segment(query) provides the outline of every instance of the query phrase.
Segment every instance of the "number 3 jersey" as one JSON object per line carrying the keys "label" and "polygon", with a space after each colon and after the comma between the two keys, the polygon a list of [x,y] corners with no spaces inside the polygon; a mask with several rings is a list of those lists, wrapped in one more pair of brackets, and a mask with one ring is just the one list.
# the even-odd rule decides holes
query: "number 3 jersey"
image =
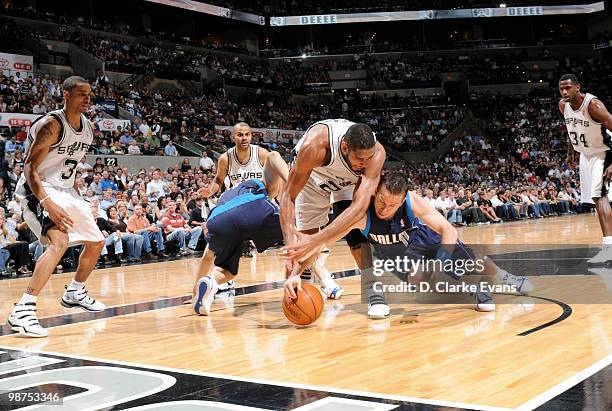
{"label": "number 3 jersey", "polygon": [[565,103],[564,110],[564,117],[569,139],[575,150],[586,155],[592,155],[610,150],[610,135],[601,124],[593,120],[589,113],[589,103],[598,97],[588,93],[585,96],[581,105],[577,110],[573,110],[569,103]]}
{"label": "number 3 jersey", "polygon": [[[331,158],[328,164],[313,169],[307,184],[313,189],[318,192],[325,195],[344,190],[353,189],[361,176],[352,170],[342,155],[340,147],[342,139],[349,127],[356,123],[343,119],[331,119],[318,122],[312,125],[309,129],[317,125],[323,125],[327,126],[329,143],[331,151]],[[295,148],[295,152],[296,158],[305,138],[301,138]]]}
{"label": "number 3 jersey", "polygon": [[63,109],[50,112],[46,115],[36,120],[31,126],[25,146],[25,154],[27,158],[31,146],[37,138],[37,133],[38,129],[43,122],[41,120],[51,116],[57,120],[60,124],[60,129],[59,140],[56,144],[52,145],[48,153],[39,166],[38,170],[43,186],[47,187],[70,188],[74,186],[76,167],[80,159],[87,153],[92,142],[94,135],[92,127],[88,119],[82,113],[80,131],[75,130],[69,122]]}

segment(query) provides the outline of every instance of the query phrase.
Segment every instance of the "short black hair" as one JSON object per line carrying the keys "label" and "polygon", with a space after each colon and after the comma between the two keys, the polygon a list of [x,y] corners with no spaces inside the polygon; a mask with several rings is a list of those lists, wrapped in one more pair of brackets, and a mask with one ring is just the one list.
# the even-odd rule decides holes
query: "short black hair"
{"label": "short black hair", "polygon": [[579,82],[577,76],[573,74],[565,74],[560,78],[559,82],[569,80],[573,83],[571,84],[579,84]]}
{"label": "short black hair", "polygon": [[384,186],[391,194],[396,195],[403,195],[407,193],[409,186],[409,182],[408,178],[405,174],[400,171],[394,170],[395,171],[390,171],[381,176],[379,184],[379,188]]}
{"label": "short black hair", "polygon": [[360,123],[356,123],[349,127],[345,134],[343,138],[346,142],[348,146],[349,150],[357,150],[370,149],[374,147],[376,143],[376,139],[372,130],[368,125]]}
{"label": "short black hair", "polygon": [[63,81],[62,87],[64,91],[66,91],[70,92],[77,84],[89,84],[87,80],[82,77],[78,76],[71,76],[67,78]]}

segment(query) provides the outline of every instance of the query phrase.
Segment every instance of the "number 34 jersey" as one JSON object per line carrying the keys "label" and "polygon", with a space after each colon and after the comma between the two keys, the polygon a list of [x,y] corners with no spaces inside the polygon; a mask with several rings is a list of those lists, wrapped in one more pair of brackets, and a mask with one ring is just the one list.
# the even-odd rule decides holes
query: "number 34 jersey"
{"label": "number 34 jersey", "polygon": [[93,130],[90,121],[81,113],[81,126],[79,131],[75,130],[71,125],[67,118],[65,111],[62,109],[50,112],[46,115],[36,120],[31,126],[25,146],[25,155],[27,156],[32,145],[36,141],[38,129],[43,122],[42,120],[50,116],[56,119],[60,124],[60,129],[59,140],[56,144],[52,145],[48,153],[39,166],[38,170],[43,186],[48,187],[69,188],[73,187],[75,178],[76,168],[79,161],[88,151],[94,136]]}
{"label": "number 34 jersey", "polygon": [[[319,193],[326,195],[339,191],[353,189],[361,176],[352,170],[342,155],[340,147],[342,139],[349,127],[356,123],[343,119],[330,119],[315,123],[309,129],[318,125],[325,125],[328,130],[328,136],[331,153],[331,158],[328,164],[313,169],[307,185]],[[299,151],[305,138],[302,138],[295,147],[295,156]]]}
{"label": "number 34 jersey", "polygon": [[573,110],[569,103],[565,103],[564,110],[564,117],[569,139],[575,150],[586,155],[592,155],[610,150],[610,143],[611,135],[602,125],[591,118],[588,108],[591,101],[598,98],[591,94],[587,93],[581,105],[577,110]]}

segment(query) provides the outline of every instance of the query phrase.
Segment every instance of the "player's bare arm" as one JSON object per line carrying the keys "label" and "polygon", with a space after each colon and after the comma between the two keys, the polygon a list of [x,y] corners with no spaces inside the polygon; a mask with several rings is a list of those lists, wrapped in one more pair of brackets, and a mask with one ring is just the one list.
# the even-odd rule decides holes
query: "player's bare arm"
{"label": "player's bare arm", "polygon": [[218,164],[215,177],[213,182],[208,186],[201,188],[198,193],[202,197],[206,198],[210,197],[219,192],[224,180],[228,173],[228,157],[227,152],[219,156]]}
{"label": "player's bare arm", "polygon": [[31,145],[27,156],[24,163],[24,175],[29,186],[35,196],[47,212],[50,218],[57,226],[61,230],[65,232],[74,223],[69,215],[50,198],[45,191],[38,171],[41,164],[48,154],[52,146],[59,141],[60,125],[57,120],[50,117],[40,121],[44,122],[38,129],[35,141]]}
{"label": "player's bare arm", "polygon": [[281,219],[281,226],[286,245],[294,244],[294,237],[297,233],[295,226],[295,200],[306,184],[310,176],[312,169],[324,165],[326,158],[329,162],[328,146],[327,127],[323,125],[312,127],[312,129],[303,137],[305,139],[297,155],[294,166],[290,169],[287,184],[284,185],[279,196],[279,200]]}
{"label": "player's bare arm", "polygon": [[[612,131],[612,115],[607,109],[601,100],[597,99],[593,99],[590,103],[588,108],[589,114],[593,120],[601,123],[603,127],[608,130]],[[604,171],[604,182],[612,181],[612,164]]]}
{"label": "player's bare arm", "polygon": [[[566,162],[569,167],[573,167],[575,151],[569,139],[568,138],[567,145],[567,155]],[[559,102],[559,109],[562,115],[564,114],[565,106],[566,102],[562,98]]]}
{"label": "player's bare arm", "polygon": [[457,243],[458,237],[457,231],[441,214],[430,207],[421,196],[411,191],[409,194],[411,202],[411,207],[414,215],[437,233],[441,235],[441,244],[453,245]]}

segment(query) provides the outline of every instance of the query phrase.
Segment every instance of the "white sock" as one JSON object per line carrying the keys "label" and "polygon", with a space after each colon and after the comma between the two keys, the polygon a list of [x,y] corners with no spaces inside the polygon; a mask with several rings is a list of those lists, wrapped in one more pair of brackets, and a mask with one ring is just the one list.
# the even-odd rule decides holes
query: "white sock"
{"label": "white sock", "polygon": [[27,303],[36,303],[37,301],[37,296],[32,295],[30,294],[24,293],[21,298],[21,299],[18,304],[23,305]]}
{"label": "white sock", "polygon": [[68,287],[67,290],[79,290],[84,288],[85,287],[85,283],[81,283],[76,281],[73,279],[71,283]]}
{"label": "white sock", "polygon": [[496,273],[495,275],[497,280],[501,282],[507,274],[510,274],[507,271],[499,267],[497,267]]}
{"label": "white sock", "polygon": [[604,236],[603,239],[603,244],[608,245],[612,245],[612,236]]}
{"label": "white sock", "polygon": [[312,269],[319,278],[321,282],[325,288],[334,288],[338,285],[334,280],[331,273],[317,260],[312,267]]}

